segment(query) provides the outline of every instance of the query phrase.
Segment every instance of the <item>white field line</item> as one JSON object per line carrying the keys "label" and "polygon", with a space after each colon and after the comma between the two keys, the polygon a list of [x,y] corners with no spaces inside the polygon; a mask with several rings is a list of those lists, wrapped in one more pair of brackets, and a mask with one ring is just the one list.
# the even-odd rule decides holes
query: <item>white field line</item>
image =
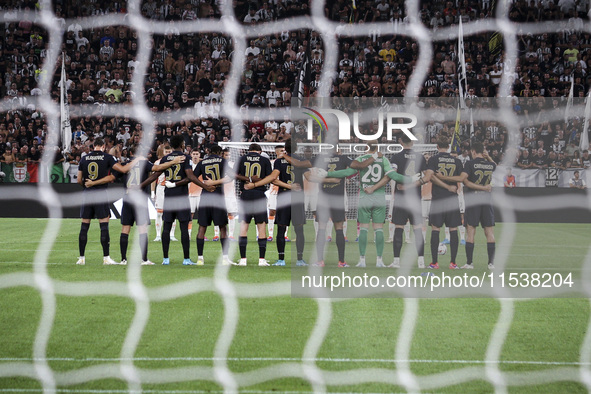
{"label": "white field line", "polygon": [[395,363],[404,362],[421,364],[493,364],[538,365],[576,366],[591,365],[591,362],[542,361],[514,360],[501,360],[497,361],[477,360],[439,360],[417,359],[402,360],[390,359],[337,358],[292,358],[270,357],[232,357],[226,358],[204,357],[146,357],[124,358],[76,358],[60,357],[42,359],[28,358],[12,358],[7,357],[0,358],[0,362],[32,362],[36,361],[59,362],[114,362],[133,361],[137,362],[146,361],[164,361],[168,362],[181,361],[213,361],[258,362],[321,362],[344,363]]}

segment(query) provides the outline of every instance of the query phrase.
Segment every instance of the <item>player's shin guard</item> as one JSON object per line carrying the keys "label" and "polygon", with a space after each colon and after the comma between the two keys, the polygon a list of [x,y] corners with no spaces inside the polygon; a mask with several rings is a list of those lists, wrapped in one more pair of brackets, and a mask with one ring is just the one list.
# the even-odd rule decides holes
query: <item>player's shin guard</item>
{"label": "player's shin guard", "polygon": [[422,229],[414,229],[415,240],[415,244],[417,251],[419,257],[424,255],[424,239],[422,233]]}
{"label": "player's shin guard", "polygon": [[247,237],[245,236],[240,236],[239,239],[239,245],[240,257],[242,258],[246,258],[247,241]]}
{"label": "player's shin guard", "polygon": [[197,237],[196,242],[198,254],[199,257],[203,256],[204,244],[204,239],[202,238]]}
{"label": "player's shin guard", "polygon": [[235,218],[233,215],[229,215],[228,218],[229,218],[228,231],[228,236],[232,238],[234,236],[235,224]]}
{"label": "player's shin guard", "polygon": [[332,234],[333,224],[332,220],[330,220],[327,222],[325,234],[327,236],[327,240],[329,238],[332,238]]}
{"label": "player's shin guard", "polygon": [[277,229],[276,246],[277,244],[278,258],[280,260],[284,260],[285,258],[285,243],[286,245],[285,238],[286,226],[282,225],[278,225]]}
{"label": "player's shin guard", "polygon": [[394,223],[390,222],[389,223],[388,227],[389,231],[389,238],[390,242],[393,242],[394,237],[395,227]]}
{"label": "player's shin guard", "polygon": [[467,264],[472,265],[473,261],[474,245],[474,243],[472,242],[466,242],[466,252]]}
{"label": "player's shin guard", "polygon": [[147,255],[148,249],[148,234],[146,233],[140,233],[139,236],[140,247],[142,256],[142,261],[147,261],[148,259]]}
{"label": "player's shin guard", "polygon": [[450,231],[450,240],[451,258],[451,262],[456,262],[459,241],[458,236],[458,232],[457,230],[454,230]]}
{"label": "player's shin guard", "polygon": [[162,235],[161,239],[162,243],[163,256],[164,258],[168,258],[169,249],[170,243],[170,231],[172,227],[173,223],[174,222],[164,222],[162,228]]}
{"label": "player's shin guard", "polygon": [[394,238],[393,247],[394,257],[396,258],[400,257],[401,250],[403,241],[403,237],[404,229],[402,228],[396,227],[394,233]]}
{"label": "player's shin guard", "polygon": [[[431,247],[432,263],[434,264],[438,262],[438,251],[440,236],[440,231],[438,230],[432,230],[431,234],[430,247]],[[455,262],[455,259],[454,261],[452,257],[452,261]]]}
{"label": "player's shin guard", "polygon": [[157,215],[155,221],[156,236],[159,238],[161,237],[163,225],[163,212],[161,211],[157,211]]}
{"label": "player's shin guard", "polygon": [[384,236],[383,229],[379,228],[375,230],[375,237],[376,249],[377,257],[381,257],[383,256],[384,244]]}
{"label": "player's shin guard", "polygon": [[127,256],[128,242],[129,234],[121,233],[120,236],[120,245],[121,259],[123,260],[127,260]]}
{"label": "player's shin guard", "polygon": [[79,252],[81,257],[85,256],[85,250],[87,242],[88,236],[88,232],[90,225],[90,223],[81,223],[81,226],[79,236]]}
{"label": "player's shin guard", "polygon": [[[323,261],[324,259],[324,252],[326,240],[326,229],[324,228],[318,228],[316,239],[316,243],[317,261]],[[297,237],[296,240],[297,242]]]}
{"label": "player's shin guard", "polygon": [[365,256],[366,252],[367,244],[368,233],[368,229],[364,227],[360,227],[359,240],[359,250],[360,256]]}
{"label": "player's shin guard", "polygon": [[297,258],[298,260],[302,260],[304,251],[305,241],[304,229],[303,225],[296,225],[298,226],[294,226],[294,228],[296,236],[296,242]]}
{"label": "player's shin guard", "polygon": [[180,222],[181,238],[182,247],[183,249],[184,259],[189,259],[190,257],[190,237],[188,233],[188,223],[190,222]]}
{"label": "player's shin guard", "polygon": [[345,260],[345,243],[344,230],[342,229],[337,229],[335,230],[336,236],[336,242],[338,254],[338,257],[339,261],[344,262]]}
{"label": "player's shin guard", "polygon": [[268,235],[269,237],[273,237],[274,232],[275,216],[273,215],[274,216],[269,215],[268,218]]}
{"label": "player's shin guard", "polygon": [[261,239],[260,237],[258,241],[259,251],[259,259],[264,259],[266,254],[266,251],[267,239],[263,237]]}
{"label": "player's shin guard", "polygon": [[489,264],[494,264],[494,260],[496,247],[496,243],[494,242],[490,242],[488,243],[487,243],[488,263]]}
{"label": "player's shin guard", "polygon": [[171,238],[175,237],[176,225],[176,221],[174,221],[173,223],[172,221],[172,226],[170,232],[170,236]]}
{"label": "player's shin guard", "polygon": [[104,256],[109,256],[110,242],[110,238],[108,226],[108,222],[103,222],[105,223],[100,223],[100,238]]}

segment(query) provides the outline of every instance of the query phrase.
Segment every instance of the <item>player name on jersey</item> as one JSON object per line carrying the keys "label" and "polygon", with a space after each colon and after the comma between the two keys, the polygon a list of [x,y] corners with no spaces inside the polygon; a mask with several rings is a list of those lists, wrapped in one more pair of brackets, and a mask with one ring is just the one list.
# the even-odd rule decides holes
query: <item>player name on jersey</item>
{"label": "player name on jersey", "polygon": [[446,163],[455,163],[455,162],[457,159],[453,157],[449,157],[439,156],[438,162],[439,160],[440,164],[441,162]]}
{"label": "player name on jersey", "polygon": [[490,163],[475,163],[473,166],[474,169],[490,170],[494,172],[495,166],[494,164],[489,162]]}
{"label": "player name on jersey", "polygon": [[103,154],[99,155],[87,155],[85,156],[86,160],[92,161],[99,160],[103,160],[105,159],[105,155]]}

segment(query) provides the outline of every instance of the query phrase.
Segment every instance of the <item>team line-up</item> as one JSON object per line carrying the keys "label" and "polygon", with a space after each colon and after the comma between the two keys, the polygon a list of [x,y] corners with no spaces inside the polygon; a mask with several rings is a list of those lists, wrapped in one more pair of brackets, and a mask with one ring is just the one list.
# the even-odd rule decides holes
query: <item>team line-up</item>
{"label": "team line-up", "polygon": [[[272,162],[257,143],[250,144],[247,152],[234,164],[229,162],[229,152],[214,144],[202,160],[195,151],[190,158],[186,153],[182,136],[172,136],[169,147],[163,147],[162,156],[155,164],[138,155],[126,164],[118,163],[114,157],[104,152],[104,142],[100,139],[95,140],[93,151],[81,159],[77,181],[84,187],[82,206],[78,265],[85,265],[85,251],[91,219],[98,218],[105,265],[127,265],[128,238],[132,224],[137,224],[143,265],[154,265],[148,258],[148,226],[150,222],[146,198],[132,200],[132,196],[142,193],[150,196],[150,185],[156,181],[155,204],[159,213],[156,224],[159,239],[162,243],[163,265],[170,265],[169,250],[173,226],[178,219],[185,265],[204,265],[205,232],[212,223],[219,229],[223,265],[247,266],[248,225],[254,220],[258,233],[259,266],[270,266],[266,259],[268,211],[267,184],[273,184],[277,192],[273,203],[278,259],[273,265],[284,266],[287,228],[291,225],[295,233],[296,266],[307,266],[304,256],[305,237],[304,226],[306,222],[304,181],[318,184],[319,192],[315,201],[316,255],[312,265],[324,267],[327,223],[334,224],[339,267],[346,269],[344,225],[346,221],[345,178],[359,175],[358,237],[359,255],[358,267],[365,267],[369,226],[373,226],[376,251],[376,267],[399,268],[405,223],[413,225],[419,268],[439,269],[438,252],[440,245],[440,231],[444,224],[449,231],[451,254],[450,270],[460,268],[456,263],[459,243],[458,230],[464,222],[466,226],[466,262],[461,268],[473,269],[474,238],[476,226],[482,225],[487,240],[488,268],[494,269],[495,241],[493,228],[495,221],[491,198],[491,179],[496,167],[480,142],[474,142],[471,147],[471,159],[464,162],[449,152],[449,139],[442,135],[437,142],[437,153],[427,160],[421,153],[413,150],[413,141],[404,135],[399,139],[404,149],[389,159],[378,152],[378,142],[368,141],[368,152],[353,160],[335,150],[315,157],[294,154],[297,142],[290,140],[276,150],[277,158]],[[107,185],[121,176],[127,189],[121,213],[122,232],[120,236],[121,264],[110,258],[109,211]],[[396,200],[392,214],[394,260],[388,265],[383,263],[384,243],[383,226],[386,220],[386,185],[391,181],[396,181]],[[431,262],[427,267],[424,258],[425,237],[421,201],[421,186],[431,183],[432,197],[428,217],[431,228]],[[232,227],[237,212],[239,219],[239,263],[232,262],[228,255],[229,243],[228,218]],[[194,215],[199,225],[196,240],[198,257],[195,263],[190,259],[190,237]],[[234,182],[238,182],[238,202],[234,191]],[[459,198],[458,189],[463,186],[463,198]]]}

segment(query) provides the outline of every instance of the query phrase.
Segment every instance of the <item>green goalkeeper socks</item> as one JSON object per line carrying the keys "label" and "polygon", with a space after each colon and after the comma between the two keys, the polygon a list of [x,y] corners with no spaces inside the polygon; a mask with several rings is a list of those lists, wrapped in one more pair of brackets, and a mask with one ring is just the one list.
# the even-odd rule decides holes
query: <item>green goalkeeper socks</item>
{"label": "green goalkeeper socks", "polygon": [[375,239],[377,256],[379,257],[383,256],[384,244],[384,236],[383,229],[380,228],[375,230]]}
{"label": "green goalkeeper socks", "polygon": [[[359,251],[361,256],[365,256],[367,247],[368,229],[363,227],[361,229],[360,227],[359,240]],[[382,240],[383,242],[383,238],[382,236]]]}

